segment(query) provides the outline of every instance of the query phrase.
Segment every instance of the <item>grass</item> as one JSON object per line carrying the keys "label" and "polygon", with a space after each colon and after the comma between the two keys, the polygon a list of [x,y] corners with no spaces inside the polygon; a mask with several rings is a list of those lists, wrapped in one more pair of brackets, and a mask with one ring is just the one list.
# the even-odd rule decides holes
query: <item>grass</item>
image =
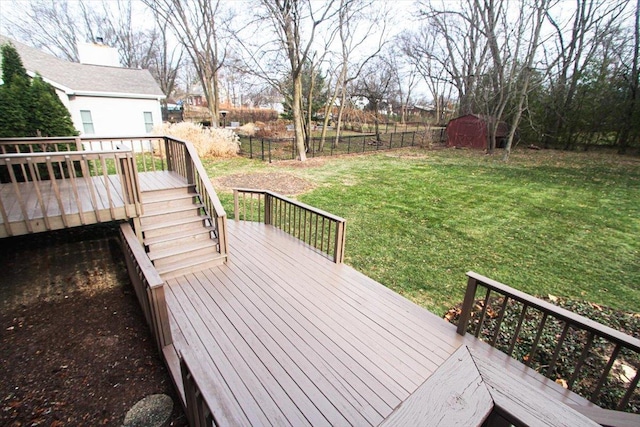
{"label": "grass", "polygon": [[[640,159],[592,153],[570,153],[551,151],[516,151],[506,164],[499,155],[489,156],[473,151],[451,150],[429,151],[401,150],[388,153],[326,159],[319,167],[305,167],[287,162],[270,166],[254,160],[238,159],[205,162],[211,176],[278,170],[302,177],[315,183],[316,189],[297,198],[347,219],[346,263],[439,315],[462,300],[466,283],[465,272],[472,270],[533,295],[544,296],[548,294],[606,305],[617,309],[637,312],[640,305]],[[230,194],[221,194],[221,198],[231,218],[233,207]]]}

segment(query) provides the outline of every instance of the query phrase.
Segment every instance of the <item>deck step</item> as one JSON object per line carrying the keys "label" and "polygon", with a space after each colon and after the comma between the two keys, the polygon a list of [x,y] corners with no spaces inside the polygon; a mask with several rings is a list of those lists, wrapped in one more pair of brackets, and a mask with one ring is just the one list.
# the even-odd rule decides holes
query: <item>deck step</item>
{"label": "deck step", "polygon": [[204,269],[222,264],[225,257],[216,252],[215,252],[210,255],[193,258],[179,261],[156,268],[161,277],[165,280],[182,275],[203,270]]}
{"label": "deck step", "polygon": [[147,212],[139,219],[144,231],[146,226],[156,224],[160,224],[177,220],[198,216],[200,215],[200,209],[205,205],[199,204],[189,204],[191,205],[170,208],[163,212]]}
{"label": "deck step", "polygon": [[159,190],[147,191],[141,193],[141,201],[144,203],[151,203],[185,197],[190,195],[191,196],[197,196],[197,193],[193,191],[193,187],[186,185],[185,186],[176,188]]}
{"label": "deck step", "polygon": [[197,214],[197,215],[179,219],[151,224],[144,226],[143,224],[142,229],[143,233],[146,233],[150,231],[160,230],[168,228],[177,227],[182,226],[180,225],[197,224],[203,222],[203,221],[211,218],[207,215]]}
{"label": "deck step", "polygon": [[173,233],[165,234],[154,237],[149,237],[144,240],[145,245],[148,246],[150,251],[163,249],[169,247],[198,240],[213,240],[217,242],[217,239],[211,239],[210,234],[216,229],[211,226],[199,226],[189,230],[189,229]]}
{"label": "deck step", "polygon": [[217,243],[209,239],[208,240],[204,240],[192,242],[190,244],[180,245],[156,251],[150,251],[147,256],[152,260],[157,268],[163,266],[164,264],[168,264],[188,258],[195,258],[203,255],[207,255],[212,252],[217,253],[216,249]]}
{"label": "deck step", "polygon": [[185,193],[179,197],[173,198],[167,200],[161,199],[150,202],[143,202],[145,216],[158,213],[168,210],[176,209],[181,207],[185,207],[197,204],[199,202],[197,193]]}

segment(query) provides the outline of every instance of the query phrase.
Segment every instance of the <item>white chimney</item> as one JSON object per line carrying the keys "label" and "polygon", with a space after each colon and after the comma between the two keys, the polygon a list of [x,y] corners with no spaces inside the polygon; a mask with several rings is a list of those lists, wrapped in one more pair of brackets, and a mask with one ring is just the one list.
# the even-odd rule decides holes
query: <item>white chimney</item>
{"label": "white chimney", "polygon": [[96,43],[79,43],[77,45],[80,63],[86,64],[117,67],[121,67],[118,52],[116,48],[109,47],[103,43],[103,39],[99,36]]}

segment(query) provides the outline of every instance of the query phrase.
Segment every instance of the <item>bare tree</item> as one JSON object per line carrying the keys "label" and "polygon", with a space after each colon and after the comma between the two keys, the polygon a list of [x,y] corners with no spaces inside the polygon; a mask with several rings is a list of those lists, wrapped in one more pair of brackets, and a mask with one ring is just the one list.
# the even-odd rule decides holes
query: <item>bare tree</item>
{"label": "bare tree", "polygon": [[[332,107],[338,99],[338,111],[336,125],[335,145],[337,145],[339,141],[345,107],[347,106],[349,96],[348,87],[359,78],[363,69],[370,61],[378,56],[386,42],[388,14],[388,10],[385,5],[379,9],[375,8],[380,5],[370,1],[341,0],[338,16],[338,23],[340,47],[340,61],[337,69],[336,86],[329,103]],[[365,49],[371,40],[371,34],[377,34],[376,40],[368,52],[359,59],[353,58],[355,53]]]}
{"label": "bare tree", "polygon": [[437,59],[446,57],[443,53],[438,51],[437,34],[433,27],[429,25],[423,25],[416,31],[406,31],[399,36],[399,44],[408,62],[411,63],[426,85],[435,109],[436,123],[441,123],[444,119],[446,93],[452,89],[452,82],[444,66],[444,62]]}
{"label": "bare tree", "polygon": [[[433,50],[424,58],[428,61],[434,61],[438,66],[429,65],[428,68],[435,69],[436,67],[446,73],[446,82],[451,84],[455,87],[458,94],[458,108],[459,114],[468,114],[474,112],[474,98],[478,80],[486,73],[489,50],[487,38],[479,24],[482,20],[477,4],[474,0],[464,0],[454,5],[448,3],[438,7],[430,1],[425,0],[419,3],[419,15],[425,24],[431,28],[427,30],[437,45],[437,49]],[[449,6],[458,6],[450,10]]]}
{"label": "bare tree", "polygon": [[[515,110],[511,120],[511,124],[505,148],[504,158],[507,160],[511,152],[515,135],[519,125],[524,109],[532,74],[534,61],[540,44],[540,37],[542,26],[550,4],[550,0],[534,0],[531,5],[531,8],[525,8],[522,2],[519,17],[517,22],[516,33],[519,40],[525,39],[530,41],[526,47],[526,51],[522,61],[522,66],[518,68],[519,61],[514,61],[511,78],[516,81],[514,93],[515,97]],[[518,52],[521,42],[517,41],[516,59],[520,56]]]}
{"label": "bare tree", "polygon": [[155,19],[157,23],[159,36],[156,48],[148,66],[150,71],[160,86],[161,89],[167,98],[171,97],[175,90],[178,76],[178,72],[183,63],[183,52],[180,46],[172,46],[167,37],[167,30],[168,22],[161,17],[156,15]]}
{"label": "bare tree", "polygon": [[366,109],[373,111],[376,137],[377,143],[381,142],[379,125],[380,123],[380,112],[383,107],[388,111],[388,107],[390,103],[390,98],[395,88],[395,73],[391,64],[385,58],[379,58],[368,63],[356,83],[354,88],[351,93],[352,96],[365,98],[368,102]]}
{"label": "bare tree", "polygon": [[36,1],[21,2],[7,21],[7,29],[10,35],[31,45],[67,60],[75,62],[79,61],[77,42],[84,39],[86,29],[84,27],[87,22],[78,21],[78,11],[71,6],[68,1],[48,2],[40,0]]}
{"label": "bare tree", "polygon": [[208,106],[212,126],[217,127],[220,115],[220,94],[218,73],[224,64],[227,53],[227,44],[222,42],[226,23],[232,17],[221,7],[222,1],[198,0],[181,1],[177,0],[140,0],[155,13],[164,19],[173,30],[175,36],[184,48],[197,72]]}
{"label": "bare tree", "polygon": [[548,80],[550,91],[554,94],[551,105],[547,105],[547,126],[544,133],[544,146],[554,145],[562,139],[566,148],[571,148],[573,135],[577,130],[567,126],[568,118],[574,110],[574,102],[578,85],[587,68],[597,53],[600,46],[600,42],[611,30],[625,9],[626,0],[576,0],[573,13],[568,20],[559,18],[568,10],[565,6],[551,10],[547,14],[547,18],[555,30],[555,49],[547,47],[545,51],[549,73]]}
{"label": "bare tree", "polygon": [[407,111],[411,101],[419,79],[419,75],[417,67],[415,63],[407,60],[408,58],[403,55],[397,55],[395,51],[388,51],[386,54],[386,60],[389,64],[394,78],[398,96],[400,111],[400,120],[403,125],[406,121]]}
{"label": "bare tree", "polygon": [[147,68],[155,55],[160,34],[155,27],[138,28],[134,25],[132,0],[102,1],[74,1],[64,0],[56,1],[30,0],[21,2],[16,14],[9,21],[8,30],[11,35],[33,46],[73,62],[78,62],[79,58],[77,46],[78,42],[94,42],[99,36],[107,45],[118,48],[121,64],[126,67],[137,68]]}
{"label": "bare tree", "polygon": [[[156,58],[160,48],[159,44],[163,42],[160,38],[164,36],[155,25],[149,28],[138,28],[134,23],[134,12],[131,0],[102,1],[102,10],[93,9],[92,18],[85,19],[86,23],[96,21],[101,23],[99,33],[95,33],[93,28],[88,27],[90,40],[94,40],[98,37],[102,37],[107,44],[118,49],[121,65],[128,68],[142,68],[147,69]],[[91,16],[87,10],[88,4],[94,7],[95,3],[86,3],[80,2],[81,8],[84,16]]]}
{"label": "bare tree", "polygon": [[[310,0],[291,1],[287,0],[262,0],[261,4],[266,14],[262,16],[260,22],[270,22],[272,30],[276,37],[277,49],[269,52],[277,54],[283,52],[287,63],[287,73],[290,77],[292,88],[292,110],[296,142],[300,160],[306,160],[304,124],[304,115],[301,107],[303,94],[302,81],[303,66],[309,59],[314,41],[320,26],[331,20],[337,11],[334,0],[327,1],[322,4],[315,3]],[[261,71],[262,75],[273,73],[273,69],[266,71],[260,62],[261,56],[259,52],[254,52],[251,56],[251,67]],[[261,51],[269,50],[262,46]],[[267,76],[267,80],[273,78]]]}
{"label": "bare tree", "polygon": [[640,114],[638,113],[639,107],[638,103],[640,79],[639,61],[640,51],[640,0],[637,0],[635,8],[635,16],[633,32],[633,52],[631,56],[631,63],[629,69],[627,81],[627,98],[624,107],[620,130],[617,137],[618,150],[620,154],[624,154],[631,140],[633,131],[635,130],[635,137],[638,138],[638,121]]}

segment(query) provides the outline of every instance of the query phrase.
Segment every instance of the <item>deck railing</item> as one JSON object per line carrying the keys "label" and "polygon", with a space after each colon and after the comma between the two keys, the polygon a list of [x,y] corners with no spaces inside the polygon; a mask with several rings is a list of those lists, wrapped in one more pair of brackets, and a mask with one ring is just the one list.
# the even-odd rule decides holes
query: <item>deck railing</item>
{"label": "deck railing", "polygon": [[210,373],[199,364],[197,359],[187,352],[179,353],[180,367],[184,392],[184,406],[187,419],[190,426],[212,427],[219,426],[248,426],[246,419],[231,402],[234,398],[228,395],[228,391],[221,387],[219,382],[212,380]]}
{"label": "deck railing", "polygon": [[[567,310],[470,271],[467,288],[457,328],[459,334],[471,333],[550,378],[601,406],[619,410],[628,410],[633,396],[636,406],[640,399],[638,385],[640,378],[640,340]],[[481,300],[475,301],[478,288],[486,289]],[[588,374],[601,373],[596,379]]]}
{"label": "deck railing", "polygon": [[164,137],[164,150],[166,154],[167,169],[176,172],[185,178],[190,186],[191,184],[200,196],[204,211],[211,219],[211,224],[215,229],[214,233],[218,241],[218,248],[221,255],[227,256],[228,252],[226,217],[226,213],[220,201],[193,145],[189,142],[169,137]]}
{"label": "deck railing", "polygon": [[127,222],[120,226],[121,236],[121,241],[130,278],[135,290],[138,301],[143,310],[146,319],[161,353],[164,347],[172,343],[172,339],[163,285],[163,281],[149,259],[131,227]]}
{"label": "deck railing", "polygon": [[270,191],[250,189],[234,189],[234,210],[235,220],[256,221],[271,225],[282,230],[328,256],[336,263],[342,263],[344,259],[344,251],[346,224],[345,219]]}
{"label": "deck railing", "polygon": [[[149,136],[135,137],[126,136],[122,137],[81,137],[27,138],[0,139],[0,156],[23,153],[32,156],[44,152],[53,153],[61,152],[67,155],[77,151],[90,156],[88,153],[130,152],[134,159],[133,166],[138,172],[173,171],[184,177],[200,196],[204,211],[211,219],[211,226],[215,228],[212,238],[217,239],[219,252],[226,257],[228,250],[226,234],[226,214],[194,147],[190,142],[164,136]],[[100,167],[99,161],[96,168],[88,169],[91,173],[113,173],[119,171],[107,161],[105,169]],[[131,176],[136,178],[135,190],[139,192],[136,172]],[[140,197],[138,192],[135,208],[139,208]]]}
{"label": "deck railing", "polygon": [[[10,236],[15,234],[13,228],[18,223],[23,224],[27,232],[50,230],[59,227],[52,227],[51,222],[61,220],[64,227],[135,217],[141,214],[141,198],[134,153],[130,150],[96,151],[66,151],[76,148],[74,143],[21,144],[15,152],[9,144],[0,144],[0,149],[4,154],[0,154],[0,181],[8,187],[0,201],[0,210],[6,235]],[[16,201],[21,214],[18,222],[10,216],[10,206],[5,206],[3,199]],[[56,200],[45,200],[45,195],[51,192]],[[111,179],[114,174],[118,179]],[[91,207],[88,211],[87,202]]]}

